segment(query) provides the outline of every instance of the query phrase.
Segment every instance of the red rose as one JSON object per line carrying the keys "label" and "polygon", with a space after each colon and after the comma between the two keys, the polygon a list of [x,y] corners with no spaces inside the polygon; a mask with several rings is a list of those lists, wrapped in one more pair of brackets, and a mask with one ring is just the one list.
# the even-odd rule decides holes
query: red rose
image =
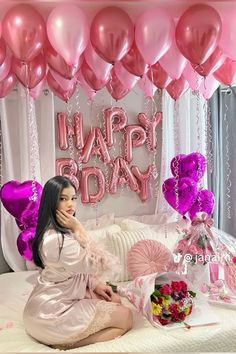
{"label": "red rose", "polygon": [[160,292],[164,295],[170,295],[172,291],[170,285],[168,284],[164,284],[166,285],[162,285],[160,289]]}
{"label": "red rose", "polygon": [[186,292],[187,290],[187,284],[183,281],[178,282],[181,284],[181,291]]}
{"label": "red rose", "polygon": [[183,312],[181,312],[181,314],[180,312],[178,316],[179,320],[184,321],[186,317],[185,313]]}
{"label": "red rose", "polygon": [[178,281],[172,281],[171,286],[172,290],[176,292],[180,292],[182,288],[182,285],[180,283],[182,282]]}
{"label": "red rose", "polygon": [[168,320],[160,318],[159,321],[162,325],[166,325],[170,322]]}

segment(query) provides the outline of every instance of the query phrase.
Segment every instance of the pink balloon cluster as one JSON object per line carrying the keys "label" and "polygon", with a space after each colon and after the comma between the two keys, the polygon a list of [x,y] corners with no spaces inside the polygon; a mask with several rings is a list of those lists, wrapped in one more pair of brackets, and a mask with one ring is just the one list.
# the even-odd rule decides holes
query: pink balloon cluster
{"label": "pink balloon cluster", "polygon": [[129,93],[133,86],[138,82],[141,89],[147,97],[152,97],[157,89],[166,89],[170,96],[176,100],[189,88],[200,91],[207,100],[221,82],[227,85],[232,85],[236,79],[236,70],[235,63],[236,57],[235,22],[231,13],[223,11],[218,13],[215,8],[206,4],[197,4],[190,7],[180,16],[179,21],[175,24],[168,11],[163,8],[155,7],[147,10],[142,13],[134,24],[126,11],[119,7],[111,6],[101,9],[95,16],[91,22],[91,28],[85,14],[75,3],[56,5],[49,15],[46,22],[38,11],[34,7],[27,4],[19,4],[9,9],[2,20],[2,32],[3,38],[0,39],[0,97],[6,96],[16,85],[17,80],[25,87],[29,89],[32,97],[37,98],[41,93],[47,81],[49,87],[61,100],[68,101],[75,91],[77,84],[83,88],[91,100],[97,91],[105,87],[114,99],[119,100]]}
{"label": "pink balloon cluster", "polygon": [[186,215],[187,211],[191,220],[195,217],[198,212],[204,212],[210,215],[213,213],[214,207],[214,196],[212,192],[206,189],[198,189],[198,183],[205,173],[206,167],[206,161],[204,156],[197,152],[195,152],[188,155],[180,154],[173,158],[170,165],[171,171],[174,177],[168,179],[164,181],[162,188],[164,196],[168,203],[177,211],[182,215]]}
{"label": "pink balloon cluster", "polygon": [[4,206],[9,213],[14,217],[17,224],[21,231],[17,239],[17,246],[20,254],[27,260],[32,260],[32,253],[31,244],[33,239],[35,235],[35,231],[37,223],[39,206],[42,192],[42,186],[38,182],[34,182],[30,180],[22,183],[15,181],[9,181],[3,185],[0,191],[0,198]]}

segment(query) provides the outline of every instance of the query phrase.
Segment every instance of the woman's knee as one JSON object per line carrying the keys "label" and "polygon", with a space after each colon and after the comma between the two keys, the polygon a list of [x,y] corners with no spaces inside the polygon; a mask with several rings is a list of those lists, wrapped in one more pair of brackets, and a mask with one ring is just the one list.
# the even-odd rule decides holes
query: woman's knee
{"label": "woman's knee", "polygon": [[123,306],[122,313],[122,319],[123,329],[126,331],[130,330],[132,328],[133,322],[133,317],[131,309],[130,309],[127,307]]}

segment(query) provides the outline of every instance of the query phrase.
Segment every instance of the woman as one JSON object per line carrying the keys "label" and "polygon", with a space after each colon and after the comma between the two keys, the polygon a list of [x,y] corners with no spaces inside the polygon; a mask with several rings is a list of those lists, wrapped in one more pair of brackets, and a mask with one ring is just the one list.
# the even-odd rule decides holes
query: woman
{"label": "woman", "polygon": [[29,298],[24,310],[24,322],[27,333],[42,343],[61,349],[70,349],[102,341],[108,341],[126,333],[132,326],[132,312],[121,304],[119,296],[113,293],[111,288],[98,280],[97,276],[107,271],[112,267],[113,256],[101,249],[89,239],[83,227],[74,215],[76,210],[76,191],[74,185],[67,177],[57,176],[48,181],[44,187],[40,204],[37,228],[32,247],[33,251],[33,259],[36,265],[42,269],[36,285]]}

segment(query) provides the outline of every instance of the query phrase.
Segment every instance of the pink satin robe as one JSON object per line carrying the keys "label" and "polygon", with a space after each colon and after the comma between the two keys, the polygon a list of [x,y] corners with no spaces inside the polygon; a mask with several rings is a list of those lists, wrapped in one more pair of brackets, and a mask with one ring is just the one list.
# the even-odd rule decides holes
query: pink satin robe
{"label": "pink satin robe", "polygon": [[26,332],[39,341],[45,344],[54,346],[63,349],[67,349],[75,347],[75,343],[84,338],[106,327],[112,313],[117,307],[116,303],[107,302],[96,297],[93,291],[99,281],[93,275],[96,271],[96,265],[92,265],[88,260],[85,249],[81,247],[79,243],[71,233],[64,236],[64,243],[60,254],[60,248],[62,244],[62,235],[51,230],[44,234],[41,250],[41,256],[45,267],[39,275],[37,283],[30,296],[25,307],[23,316]]}

